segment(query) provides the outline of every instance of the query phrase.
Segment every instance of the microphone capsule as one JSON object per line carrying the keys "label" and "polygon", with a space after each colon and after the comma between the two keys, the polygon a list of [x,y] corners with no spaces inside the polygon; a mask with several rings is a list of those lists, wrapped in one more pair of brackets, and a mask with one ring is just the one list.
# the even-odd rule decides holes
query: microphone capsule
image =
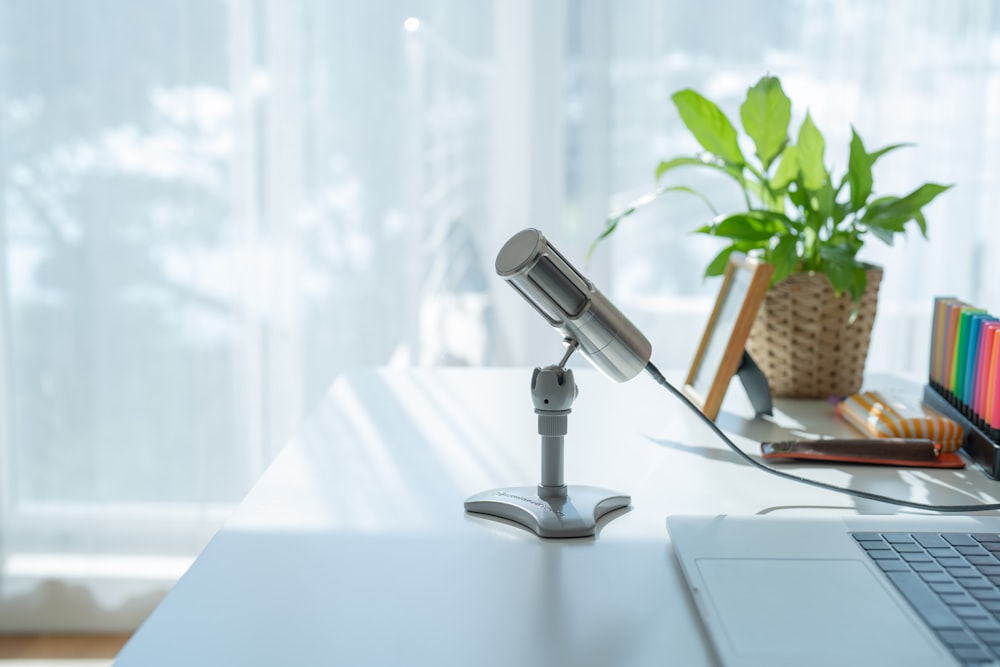
{"label": "microphone capsule", "polygon": [[495,264],[496,271],[555,328],[565,337],[577,341],[580,350],[592,364],[613,380],[622,382],[632,378],[644,369],[651,355],[651,345],[642,333],[587,279],[535,229],[525,229],[514,235],[499,252]]}

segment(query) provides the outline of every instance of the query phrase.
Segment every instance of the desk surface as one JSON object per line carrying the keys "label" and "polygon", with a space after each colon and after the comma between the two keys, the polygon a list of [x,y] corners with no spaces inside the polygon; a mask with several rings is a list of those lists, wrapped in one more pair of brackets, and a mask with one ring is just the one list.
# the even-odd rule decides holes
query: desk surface
{"label": "desk surface", "polygon": [[[600,524],[596,538],[545,541],[515,524],[464,513],[464,498],[490,488],[537,484],[539,475],[539,444],[526,369],[359,371],[341,377],[223,528],[121,653],[115,665],[432,665],[710,665],[714,660],[671,550],[664,520],[668,514],[802,514],[893,513],[897,508],[783,480],[743,464],[687,409],[645,375],[619,386],[586,369],[575,370],[579,390],[566,437],[566,483],[599,485],[631,494],[633,504]],[[866,466],[783,465],[783,469],[841,485],[937,504],[997,502],[1000,487],[977,470],[927,470]],[[851,433],[825,402],[778,400],[773,421],[754,420],[734,385],[717,423],[749,452],[757,454],[759,441]]]}

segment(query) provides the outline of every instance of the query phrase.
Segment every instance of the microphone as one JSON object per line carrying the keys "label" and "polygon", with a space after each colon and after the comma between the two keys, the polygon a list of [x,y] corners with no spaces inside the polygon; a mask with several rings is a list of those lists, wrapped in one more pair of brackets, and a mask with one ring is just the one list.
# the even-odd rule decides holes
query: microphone
{"label": "microphone", "polygon": [[550,244],[539,230],[530,228],[520,231],[508,240],[498,253],[495,264],[496,272],[530,303],[549,323],[567,338],[577,343],[580,350],[595,367],[612,380],[622,382],[631,379],[644,370],[651,357],[651,343],[605,296]]}

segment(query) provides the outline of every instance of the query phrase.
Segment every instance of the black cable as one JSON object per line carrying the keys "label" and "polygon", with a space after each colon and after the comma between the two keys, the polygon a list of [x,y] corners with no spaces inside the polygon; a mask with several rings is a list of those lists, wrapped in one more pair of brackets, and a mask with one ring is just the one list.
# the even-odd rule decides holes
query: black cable
{"label": "black cable", "polygon": [[762,463],[747,454],[742,450],[682,392],[669,383],[650,361],[645,368],[652,377],[686,405],[690,409],[701,418],[718,437],[744,461],[762,470],[786,479],[814,486],[823,489],[857,497],[916,509],[944,512],[962,513],[980,511],[1000,510],[1000,504],[952,505],[936,505],[914,502],[834,485],[799,476],[776,469]]}

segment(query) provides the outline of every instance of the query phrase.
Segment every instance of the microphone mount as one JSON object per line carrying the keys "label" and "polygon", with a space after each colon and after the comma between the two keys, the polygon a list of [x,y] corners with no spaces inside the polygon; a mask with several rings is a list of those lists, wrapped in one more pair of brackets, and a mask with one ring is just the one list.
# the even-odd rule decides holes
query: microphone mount
{"label": "microphone mount", "polygon": [[560,363],[534,369],[531,382],[531,395],[537,417],[538,432],[541,438],[541,482],[535,487],[514,487],[489,490],[471,496],[464,502],[467,511],[511,520],[532,530],[541,537],[583,537],[595,535],[598,520],[610,512],[630,506],[630,496],[603,488],[580,485],[566,485],[564,479],[564,447],[572,405],[579,392],[571,369],[566,368],[566,363],[578,346],[577,341],[567,338],[568,348]]}

